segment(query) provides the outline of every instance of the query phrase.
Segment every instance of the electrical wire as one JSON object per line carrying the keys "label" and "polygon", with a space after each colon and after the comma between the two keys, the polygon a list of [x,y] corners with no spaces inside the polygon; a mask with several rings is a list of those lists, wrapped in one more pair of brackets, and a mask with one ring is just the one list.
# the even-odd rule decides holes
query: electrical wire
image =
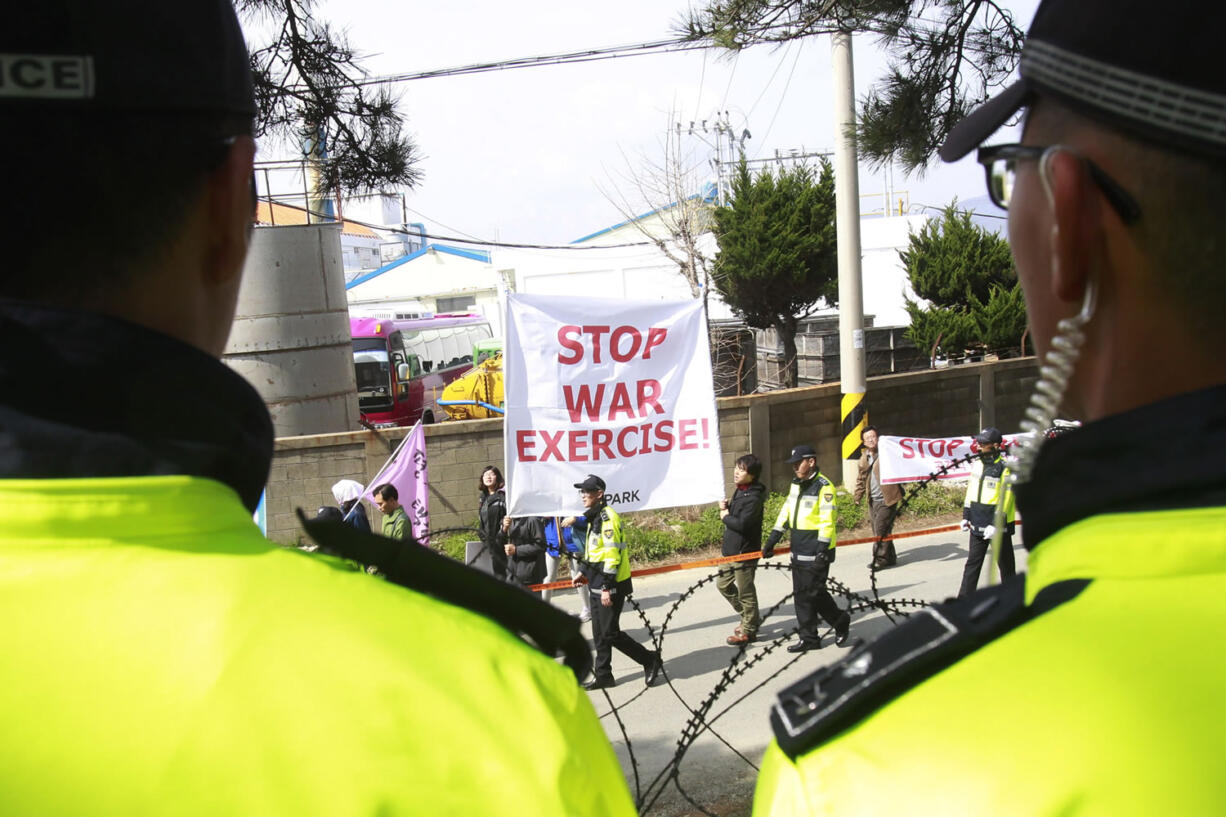
{"label": "electrical wire", "polygon": [[[568,244],[560,245],[506,242],[416,232],[397,227],[373,224],[344,216],[343,221],[373,230],[424,238],[439,241],[514,249],[568,250],[588,250],[652,246],[653,242],[647,241],[610,244]],[[335,217],[306,208],[282,202],[275,202],[280,206],[296,210],[317,218],[319,223],[340,223]],[[262,195],[259,200],[272,201],[274,197]]]}
{"label": "electrical wire", "polygon": [[761,150],[765,149],[766,143],[781,110],[783,104],[786,99],[786,95],[798,64],[800,56],[803,50],[803,44],[797,48],[793,64],[783,90],[780,95],[780,99],[775,112],[760,142],[762,148],[754,158],[759,158],[761,155]]}

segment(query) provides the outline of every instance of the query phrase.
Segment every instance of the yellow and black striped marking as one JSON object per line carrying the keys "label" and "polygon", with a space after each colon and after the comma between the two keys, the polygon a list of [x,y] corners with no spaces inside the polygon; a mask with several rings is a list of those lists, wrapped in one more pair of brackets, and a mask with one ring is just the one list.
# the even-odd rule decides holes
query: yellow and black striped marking
{"label": "yellow and black striped marking", "polygon": [[841,403],[842,453],[845,460],[857,459],[861,443],[861,432],[867,424],[867,412],[863,403],[864,393],[843,393]]}

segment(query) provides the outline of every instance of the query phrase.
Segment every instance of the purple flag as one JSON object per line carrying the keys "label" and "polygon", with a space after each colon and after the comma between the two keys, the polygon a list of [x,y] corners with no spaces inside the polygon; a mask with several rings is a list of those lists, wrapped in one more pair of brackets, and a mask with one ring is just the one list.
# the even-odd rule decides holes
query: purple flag
{"label": "purple flag", "polygon": [[424,428],[420,420],[412,429],[381,470],[369,483],[365,498],[374,503],[373,489],[383,484],[390,483],[397,489],[400,504],[404,506],[410,521],[414,537],[425,547],[429,544],[428,481]]}

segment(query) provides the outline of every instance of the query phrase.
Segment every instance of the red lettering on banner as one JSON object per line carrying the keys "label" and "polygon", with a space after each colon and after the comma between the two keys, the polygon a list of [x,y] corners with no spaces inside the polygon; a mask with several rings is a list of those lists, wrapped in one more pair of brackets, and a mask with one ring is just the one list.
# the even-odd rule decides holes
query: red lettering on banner
{"label": "red lettering on banner", "polygon": [[668,451],[672,449],[674,444],[673,428],[675,424],[670,420],[666,420],[656,425],[655,430],[656,446],[655,451]]}
{"label": "red lettering on banner", "polygon": [[[632,326],[621,326],[614,330],[610,338],[610,353],[613,359],[618,362],[627,362],[638,353],[642,342],[642,337],[638,329]],[[630,337],[632,342],[629,350],[624,353],[619,353],[620,342],[626,336]]]}
{"label": "red lettering on banner", "polygon": [[565,432],[559,431],[555,434],[551,436],[548,431],[540,431],[540,435],[544,441],[545,449],[538,461],[544,462],[549,459],[549,455],[552,453],[558,461],[566,461],[560,448],[560,442]]}
{"label": "red lettering on banner", "polygon": [[[625,383],[614,383],[605,419],[610,421],[625,417],[647,416],[649,408],[658,414],[664,414],[665,410],[658,400],[662,390],[658,381],[649,379],[635,382],[636,396],[635,403],[631,401],[629,386]],[[585,418],[590,421],[598,420],[603,410],[606,393],[606,384],[599,384],[593,389],[590,385],[582,384],[576,387],[567,384],[562,387],[566,408],[572,422],[580,422]]]}
{"label": "red lettering on banner", "polygon": [[649,329],[646,343],[644,347],[643,359],[651,359],[651,350],[663,343],[669,331],[665,328],[654,327]]}
{"label": "red lettering on banner", "polygon": [[617,434],[617,448],[620,455],[627,458],[634,456],[637,452],[632,449],[627,449],[625,445],[625,438],[628,433],[633,434],[638,430],[635,426],[624,428]]}
{"label": "red lettering on banner", "polygon": [[597,420],[603,403],[605,386],[604,384],[597,385],[593,394],[590,386],[585,384],[578,386],[577,397],[571,385],[563,385],[564,400],[572,422],[581,422],[581,413],[586,413],[589,420]]}
{"label": "red lettering on banner", "polygon": [[586,462],[588,459],[586,449],[588,442],[588,432],[584,430],[577,430],[569,432],[568,461],[573,462]]}
{"label": "red lettering on banner", "polygon": [[611,421],[617,419],[619,414],[630,418],[634,418],[635,414],[632,408],[628,389],[625,383],[620,382],[615,385],[607,419]]}
{"label": "red lettering on banner", "polygon": [[911,438],[902,438],[899,442],[899,446],[902,450],[904,459],[914,459],[916,454],[911,445],[913,441]]}
{"label": "red lettering on banner", "polygon": [[645,379],[637,382],[637,401],[639,416],[643,417],[647,416],[647,407],[654,408],[656,414],[664,414],[665,412],[658,399],[661,393],[661,388],[659,382],[653,379]]}
{"label": "red lettering on banner", "polygon": [[530,430],[520,430],[516,432],[516,438],[517,460],[521,462],[536,462],[536,457],[528,452],[535,446],[533,438],[534,432]]}
{"label": "red lettering on banner", "polygon": [[[553,431],[538,429],[516,430],[515,435],[515,452],[520,462],[546,462],[552,459],[562,462],[581,462],[623,459],[676,449],[691,450],[710,447],[709,435],[710,423],[709,418],[686,418],[678,421],[668,420],[625,426],[619,429],[577,429]],[[537,456],[538,439],[543,451]]]}
{"label": "red lettering on banner", "polygon": [[607,429],[596,429],[592,431],[592,460],[600,460],[602,451],[605,459],[611,460],[615,458],[611,448],[613,437],[612,431]]}
{"label": "red lettering on banner", "polygon": [[602,363],[600,340],[601,336],[609,332],[611,327],[606,325],[586,325],[582,328],[586,334],[592,335],[592,361],[597,364]]}
{"label": "red lettering on banner", "polygon": [[643,359],[651,359],[651,352],[666,340],[668,333],[667,328],[653,327],[647,329],[646,340],[640,328],[630,325],[614,327],[607,325],[564,325],[558,328],[557,338],[559,345],[570,354],[559,352],[558,363],[570,365],[580,362],[585,357],[585,344],[581,339],[581,335],[590,335],[590,341],[587,345],[590,349],[592,362],[597,364],[605,362],[602,354],[603,340],[607,335],[609,357],[614,361],[624,363],[641,354]]}
{"label": "red lettering on banner", "polygon": [[683,419],[678,422],[679,450],[693,450],[699,447],[693,438],[697,436],[696,419]]}
{"label": "red lettering on banner", "polygon": [[577,338],[581,331],[580,327],[576,325],[565,325],[559,328],[557,336],[559,344],[572,352],[573,356],[568,357],[559,352],[558,359],[559,363],[568,365],[577,363],[583,358],[583,349]]}

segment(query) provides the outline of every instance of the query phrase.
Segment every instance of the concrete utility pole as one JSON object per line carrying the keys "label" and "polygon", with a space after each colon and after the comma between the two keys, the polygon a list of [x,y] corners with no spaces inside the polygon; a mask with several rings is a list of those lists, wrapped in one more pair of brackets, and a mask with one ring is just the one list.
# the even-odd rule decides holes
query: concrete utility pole
{"label": "concrete utility pole", "polygon": [[857,474],[856,454],[860,446],[860,431],[867,423],[863,399],[866,389],[858,173],[858,158],[853,129],[856,121],[851,32],[840,32],[833,35],[832,44],[835,120],[835,159],[836,225],[838,246],[840,365],[841,394],[842,474],[844,485],[854,484]]}

